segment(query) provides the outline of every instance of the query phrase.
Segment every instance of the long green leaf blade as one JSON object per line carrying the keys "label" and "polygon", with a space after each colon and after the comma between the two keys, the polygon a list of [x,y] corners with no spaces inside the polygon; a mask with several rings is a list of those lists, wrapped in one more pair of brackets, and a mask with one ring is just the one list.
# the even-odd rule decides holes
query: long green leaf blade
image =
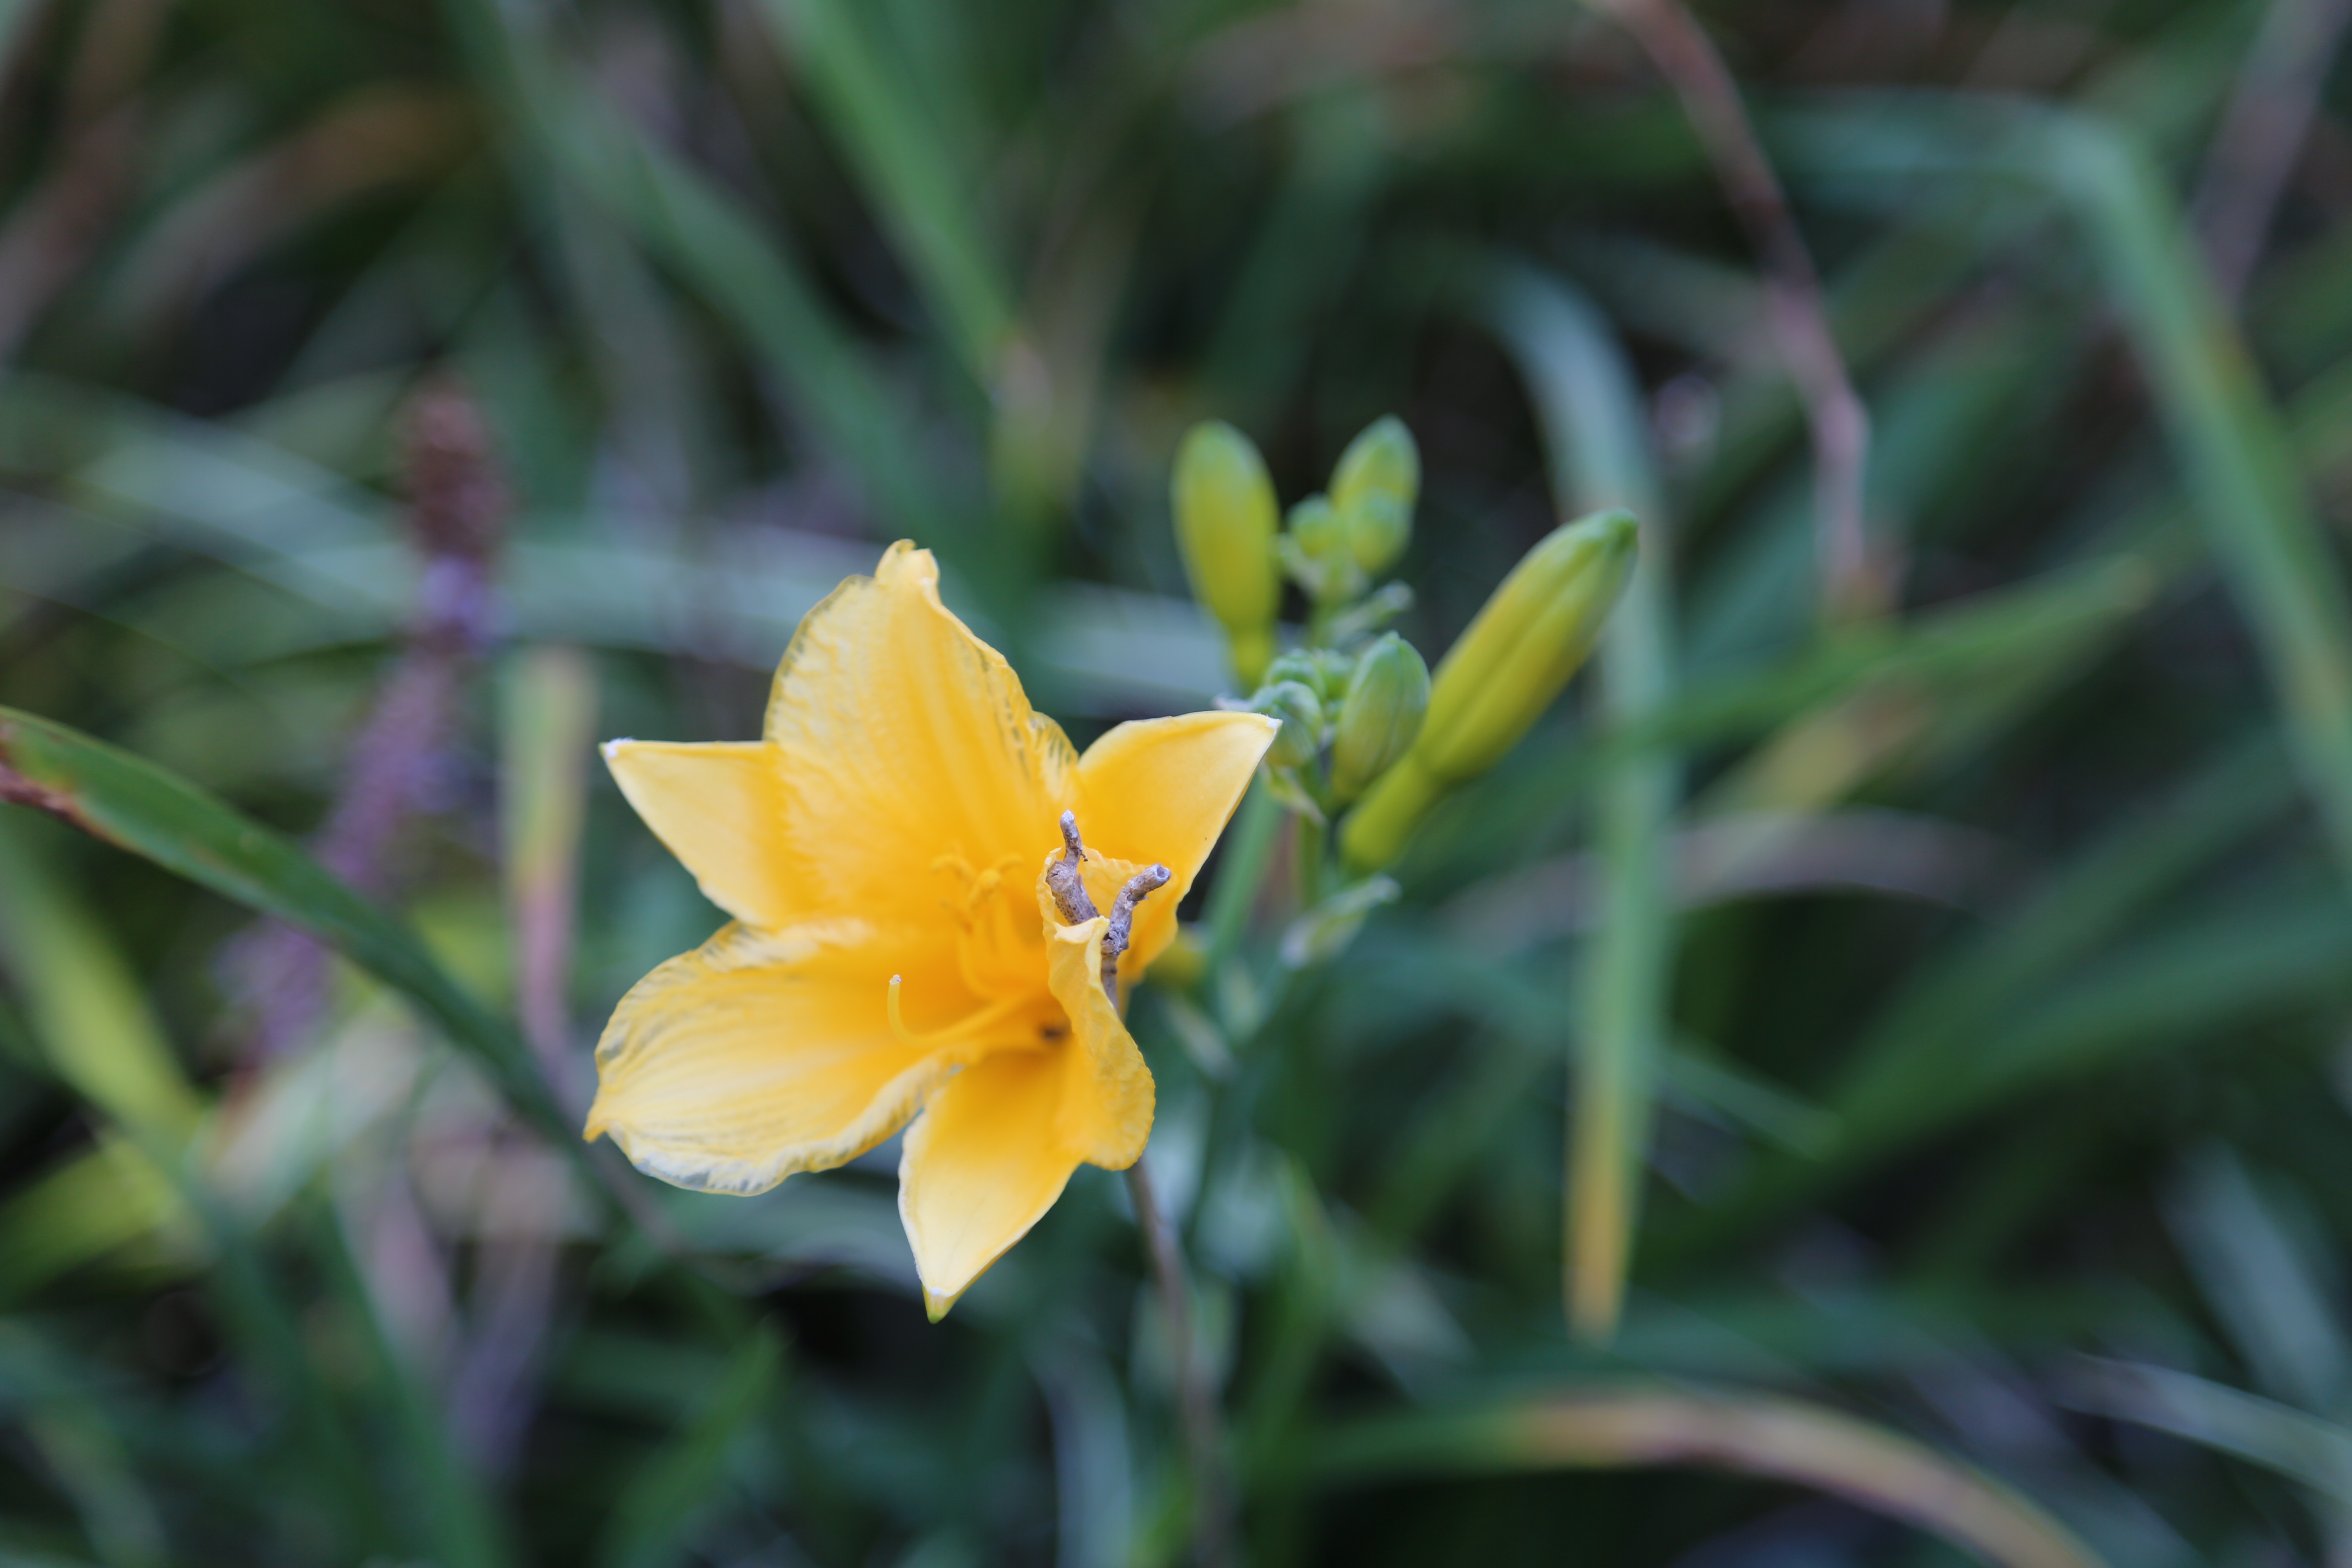
{"label": "long green leaf blade", "polygon": [[577,1129],[553,1099],[515,1030],[461,990],[405,925],[340,881],[293,845],[211,795],[154,765],[63,725],[12,709],[0,708],[0,798],[47,811],[100,839],[142,857],[239,903],[307,931],[411,999],[462,1048],[477,1058],[516,1104],[551,1133],[570,1143]]}
{"label": "long green leaf blade", "polygon": [[[1612,759],[1597,780],[1601,926],[1585,949],[1576,999],[1580,1024],[1570,1153],[1565,1287],[1571,1323],[1586,1337],[1607,1341],[1620,1317],[1634,1235],[1665,1018],[1675,932],[1666,881],[1679,765],[1671,749],[1662,748]],[[1569,286],[1542,274],[1515,269],[1501,279],[1492,308],[1495,326],[1528,384],[1543,428],[1555,499],[1563,516],[1623,507],[1643,522],[1641,558],[1604,634],[1600,660],[1601,702],[1613,726],[1638,727],[1664,709],[1673,690],[1666,524],[1638,384],[1604,321]]]}

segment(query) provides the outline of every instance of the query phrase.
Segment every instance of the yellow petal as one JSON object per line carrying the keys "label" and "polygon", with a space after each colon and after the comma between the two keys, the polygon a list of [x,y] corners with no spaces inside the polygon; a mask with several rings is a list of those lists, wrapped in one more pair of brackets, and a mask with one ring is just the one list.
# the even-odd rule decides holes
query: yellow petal
{"label": "yellow petal", "polygon": [[605,743],[602,753],[624,795],[643,820],[696,879],[706,897],[740,921],[769,928],[783,926],[809,912],[793,893],[806,883],[806,873],[794,873],[785,839],[785,788],[780,753],[764,742],[678,743],[618,740]]}
{"label": "yellow petal", "polygon": [[1056,927],[1049,940],[1050,979],[1070,1023],[1067,1037],[1045,1051],[1002,1052],[956,1076],[937,1090],[907,1137],[900,1170],[900,1208],[933,1320],[1049,1210],[1080,1162],[1124,1170],[1140,1157],[1153,1120],[1154,1087],[1149,1069],[1100,984],[1101,943],[1108,921],[1101,916],[1076,926]]}
{"label": "yellow petal", "polygon": [[1141,1156],[1154,1113],[1154,1082],[1148,1068],[1101,982],[1102,942],[1108,921],[1100,917],[1078,925],[1058,927],[1050,933],[1048,980],[1069,1021],[1070,1037],[1058,1053],[1063,1058],[1063,1089],[1055,1123],[1056,1140],[1081,1160],[1112,1170],[1124,1170]]}
{"label": "yellow petal", "polygon": [[1065,1068],[1063,1049],[1003,1053],[961,1072],[937,1090],[906,1137],[900,1168],[899,1205],[932,1320],[937,1321],[972,1281],[1036,1223],[1057,1199],[1079,1160],[1055,1137]]}
{"label": "yellow petal", "polygon": [[[739,1194],[764,1192],[793,1173],[836,1166],[868,1150],[904,1124],[929,1090],[957,1067],[1009,1046],[1034,1047],[1041,1041],[1036,1018],[1006,1019],[998,1029],[958,1032],[950,1026],[978,1005],[950,980],[952,961],[939,940],[880,931],[856,921],[839,921],[770,931],[732,924],[700,949],[659,966],[623,999],[596,1049],[600,1089],[587,1121],[586,1136],[609,1132],[638,1169],[683,1187]],[[903,970],[919,988],[905,999],[908,1024],[934,1030],[932,1040],[902,1038],[889,1025],[889,976]]]}
{"label": "yellow petal", "polygon": [[935,864],[952,854],[980,873],[1010,862],[1024,869],[1057,839],[1057,820],[1074,791],[1075,754],[1057,725],[1033,711],[1010,666],[942,606],[932,556],[901,541],[886,553],[874,578],[851,577],[804,619],[777,672],[767,717],[766,737],[784,753],[790,839],[822,887],[827,909],[934,918],[941,891]]}
{"label": "yellow petal", "polygon": [[1129,950],[1120,962],[1120,975],[1130,982],[1174,939],[1178,907],[1248,785],[1258,762],[1280,729],[1277,721],[1255,713],[1203,712],[1119,724],[1094,742],[1077,765],[1077,812],[1086,844],[1113,859],[1169,866],[1174,879],[1139,906]]}

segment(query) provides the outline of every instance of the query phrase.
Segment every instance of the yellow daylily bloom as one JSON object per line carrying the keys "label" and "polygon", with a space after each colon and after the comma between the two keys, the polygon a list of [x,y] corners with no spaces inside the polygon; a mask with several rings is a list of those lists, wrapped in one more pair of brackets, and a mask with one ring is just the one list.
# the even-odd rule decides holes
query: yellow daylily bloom
{"label": "yellow daylily bloom", "polygon": [[851,577],[805,617],[777,670],[760,742],[697,744],[614,741],[604,755],[629,803],[733,921],[702,947],[657,967],[622,999],[596,1049],[599,1084],[585,1135],[610,1134],[638,1169],[687,1188],[746,1194],[856,1158],[915,1118],[900,1158],[900,1211],[933,1319],[1046,1212],[1080,1162],[1123,1170],[1140,1157],[1153,1116],[1153,1080],[1120,1016],[1119,995],[1176,937],[1176,910],[1278,728],[1256,713],[1204,712],[1118,725],[1078,756],[1055,721],[1034,712],[1007,662],[942,606],[930,553],[898,542],[871,577]]}

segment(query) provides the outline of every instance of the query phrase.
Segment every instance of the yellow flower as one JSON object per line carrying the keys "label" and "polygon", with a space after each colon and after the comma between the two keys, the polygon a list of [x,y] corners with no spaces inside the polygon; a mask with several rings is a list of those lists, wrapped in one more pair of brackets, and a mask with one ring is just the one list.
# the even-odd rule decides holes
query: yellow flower
{"label": "yellow flower", "polygon": [[1153,1114],[1153,1083],[1105,980],[1129,986],[1176,935],[1176,910],[1278,727],[1255,713],[1199,713],[1116,726],[1079,757],[1054,721],[1034,713],[1011,668],[940,605],[933,558],[902,541],[887,552],[874,578],[851,577],[805,618],[777,670],[760,742],[698,744],[613,741],[604,753],[625,797],[732,921],[701,948],[661,965],[624,997],[597,1047],[599,1087],[585,1134],[610,1133],[637,1168],[684,1187],[733,1194],[762,1193],[793,1173],[837,1166],[873,1148],[916,1116],[900,1161],[900,1210],[933,1319],[1048,1210],[1080,1162],[1123,1170],[1141,1155]]}

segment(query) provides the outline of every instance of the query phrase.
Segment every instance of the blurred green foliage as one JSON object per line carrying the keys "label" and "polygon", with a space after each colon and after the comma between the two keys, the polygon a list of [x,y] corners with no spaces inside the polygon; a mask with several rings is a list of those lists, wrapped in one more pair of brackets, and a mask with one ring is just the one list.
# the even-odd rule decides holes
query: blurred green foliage
{"label": "blurred green foliage", "polygon": [[[0,3],[0,1564],[1104,1564],[1182,1561],[1190,1516],[1166,1334],[1120,1186],[1094,1170],[940,1327],[927,1325],[893,1203],[890,1150],[747,1201],[662,1189],[572,1138],[594,1029],[628,984],[719,921],[593,765],[596,737],[746,738],[797,616],[897,536],[940,552],[951,600],[1073,731],[1208,704],[1229,682],[1224,636],[1187,597],[1168,483],[1183,430],[1222,417],[1263,447],[1280,498],[1316,492],[1357,432],[1393,412],[1419,444],[1402,630],[1433,665],[1514,562],[1563,516],[1622,506],[1642,519],[1643,559],[1589,679],[1495,771],[1439,805],[1401,863],[1394,904],[1299,910],[1293,826],[1261,791],[1233,825],[1200,909],[1195,983],[1143,990],[1133,1020],[1160,1085],[1151,1168],[1191,1254],[1244,1562],[1660,1564],[2342,1562],[2351,1548],[2352,661],[2339,539],[2352,473],[2352,146],[2331,75],[2342,0],[1929,0],[1706,6],[1823,277],[1831,322],[1874,421],[1865,509],[1892,611],[1843,619],[1820,605],[1810,453],[1750,249],[1678,100],[1608,16],[1517,0],[944,4],[944,0],[268,5],[226,0]],[[478,411],[507,497],[478,641],[426,635],[449,574],[417,565],[415,410],[436,395]],[[412,741],[396,812],[354,827],[368,738]],[[266,916],[339,951],[324,970]]]}

